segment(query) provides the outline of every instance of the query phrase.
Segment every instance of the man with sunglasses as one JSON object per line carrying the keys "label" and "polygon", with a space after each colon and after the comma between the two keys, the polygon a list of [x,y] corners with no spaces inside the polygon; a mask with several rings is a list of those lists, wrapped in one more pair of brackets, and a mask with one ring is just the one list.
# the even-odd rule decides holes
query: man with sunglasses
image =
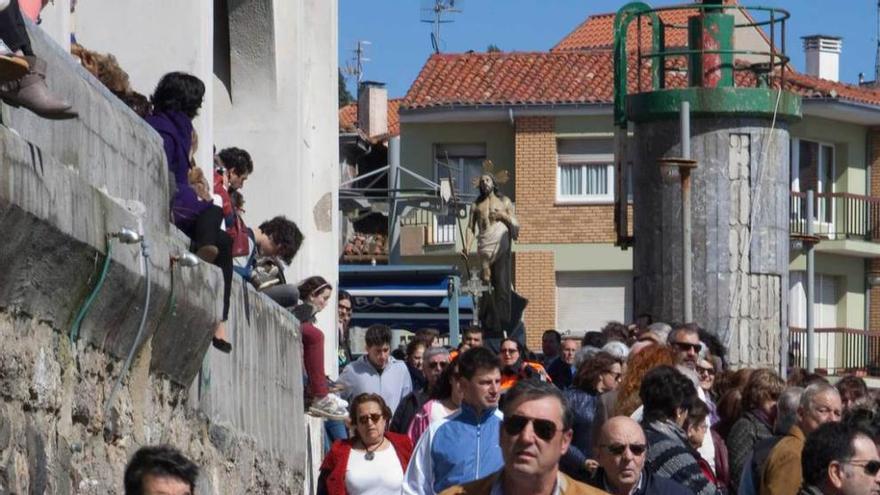
{"label": "man with sunglasses", "polygon": [[827,423],[822,425],[808,436],[804,446],[801,464],[804,475],[804,483],[798,495],[877,495],[880,491],[880,455],[869,433],[854,425],[839,423]]}
{"label": "man with sunglasses", "polygon": [[453,486],[440,494],[445,495],[599,495],[603,492],[568,477],[558,469],[559,460],[571,442],[573,417],[560,391],[551,384],[532,380],[519,382],[506,393],[504,404],[504,420],[500,435],[500,445],[504,460],[503,468],[487,477],[462,485]]}
{"label": "man with sunglasses", "polygon": [[477,347],[466,351],[457,358],[458,369],[457,384],[462,394],[462,403],[459,410],[446,418],[434,422],[421,437],[415,449],[404,478],[403,495],[429,495],[439,493],[451,486],[469,482],[489,475],[504,466],[498,439],[502,416],[497,409],[501,394],[500,385],[501,379],[499,358],[490,350],[484,347]]}
{"label": "man with sunglasses", "polygon": [[[694,322],[677,326],[670,331],[667,337],[667,344],[676,354],[676,363],[697,372],[697,364],[700,359],[700,352],[705,348],[699,337],[699,328]],[[717,474],[715,463],[716,455],[714,441],[711,435],[708,435],[698,450],[701,456],[708,464],[710,469]],[[699,386],[699,376],[695,382],[699,400],[708,403],[712,401],[704,390]],[[707,417],[706,422],[707,429],[711,426]]]}
{"label": "man with sunglasses", "polygon": [[605,422],[599,432],[596,448],[596,456],[599,466],[593,478],[589,480],[590,484],[613,495],[692,495],[691,490],[673,480],[656,476],[644,469],[646,459],[647,443],[644,432],[637,422],[625,415],[612,418]]}
{"label": "man with sunglasses", "polygon": [[677,361],[682,364],[692,369],[696,369],[699,354],[703,347],[699,337],[698,330],[688,325],[682,325],[672,330],[668,336],[668,344],[677,354]]}
{"label": "man with sunglasses", "polygon": [[427,385],[423,389],[415,390],[403,398],[394,413],[390,426],[391,432],[406,434],[412,420],[429,399],[429,393],[438,379],[450,362],[449,351],[442,347],[430,347],[423,352],[422,371],[427,381]]}

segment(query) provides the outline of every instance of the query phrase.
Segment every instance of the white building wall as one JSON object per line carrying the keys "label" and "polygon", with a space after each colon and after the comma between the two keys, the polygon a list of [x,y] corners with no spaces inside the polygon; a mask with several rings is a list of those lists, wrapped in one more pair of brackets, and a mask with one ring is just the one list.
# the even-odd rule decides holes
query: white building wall
{"label": "white building wall", "polygon": [[[69,7],[69,0],[60,0],[43,11],[54,37],[63,38],[72,29],[79,43],[92,50],[114,54],[129,75],[134,90],[149,96],[162,75],[173,70],[192,73],[206,82],[205,102],[195,125],[200,138],[199,165],[209,173],[212,167],[212,144],[219,150],[233,145],[247,150],[254,159],[255,171],[242,190],[247,201],[245,219],[252,226],[281,213],[297,223],[306,238],[301,250],[285,275],[293,284],[309,275],[321,275],[337,287],[338,216],[337,85],[337,0],[227,0],[229,53],[222,42],[225,35],[220,29],[215,38],[214,0],[91,0],[78,2],[75,16],[65,16],[62,10]],[[335,302],[319,316],[318,327],[326,331],[325,360],[328,374],[336,376]],[[215,75],[215,49],[229,59],[228,70],[221,62]]]}

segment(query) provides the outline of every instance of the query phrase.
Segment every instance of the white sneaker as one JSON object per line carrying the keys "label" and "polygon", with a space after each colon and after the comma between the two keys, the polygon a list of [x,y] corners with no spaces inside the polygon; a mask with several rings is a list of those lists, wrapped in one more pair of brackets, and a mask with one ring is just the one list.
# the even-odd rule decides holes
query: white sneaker
{"label": "white sneaker", "polygon": [[338,397],[334,399],[333,394],[328,394],[328,395],[312,404],[307,413],[314,416],[337,420],[343,420],[348,417],[348,413],[346,409],[340,406],[337,401]]}
{"label": "white sneaker", "polygon": [[336,394],[332,393],[328,393],[328,397],[332,398],[336,403],[337,404],[344,409],[348,410],[349,406],[349,403]]}

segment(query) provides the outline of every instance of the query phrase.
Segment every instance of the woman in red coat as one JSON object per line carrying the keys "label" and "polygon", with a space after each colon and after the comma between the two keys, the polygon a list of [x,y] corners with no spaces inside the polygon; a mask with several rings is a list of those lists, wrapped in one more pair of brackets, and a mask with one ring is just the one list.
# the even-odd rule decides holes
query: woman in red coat
{"label": "woman in red coat", "polygon": [[322,495],[356,495],[367,493],[378,495],[398,495],[401,491],[404,476],[413,448],[411,441],[407,436],[387,431],[387,425],[393,413],[378,394],[360,394],[353,399],[350,408],[350,418],[354,428],[353,438],[335,441],[321,465],[317,494]]}

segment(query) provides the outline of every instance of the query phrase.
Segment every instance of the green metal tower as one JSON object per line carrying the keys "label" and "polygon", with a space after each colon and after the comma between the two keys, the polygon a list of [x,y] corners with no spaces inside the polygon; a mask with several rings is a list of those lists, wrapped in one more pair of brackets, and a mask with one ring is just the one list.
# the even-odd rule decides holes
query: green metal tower
{"label": "green metal tower", "polygon": [[764,7],[747,7],[718,0],[705,0],[695,4],[653,8],[642,2],[628,3],[615,16],[614,58],[615,62],[614,114],[617,133],[618,198],[626,198],[624,187],[631,182],[633,202],[633,236],[626,236],[629,221],[625,200],[620,199],[616,213],[619,244],[634,247],[634,313],[649,313],[658,321],[694,322],[715,333],[730,350],[730,362],[742,366],[780,366],[786,343],[789,251],[789,123],[801,117],[801,98],[785,89],[789,60],[784,53],[785,22],[790,16],[783,10]]}

